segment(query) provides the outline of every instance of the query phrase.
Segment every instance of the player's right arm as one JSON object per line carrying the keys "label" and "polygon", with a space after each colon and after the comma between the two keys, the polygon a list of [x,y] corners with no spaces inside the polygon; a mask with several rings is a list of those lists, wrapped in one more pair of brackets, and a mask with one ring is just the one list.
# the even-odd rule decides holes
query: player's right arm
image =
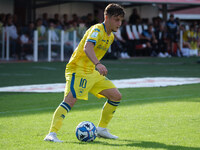
{"label": "player's right arm", "polygon": [[103,76],[107,75],[107,71],[108,72],[106,67],[102,64],[101,64],[97,58],[95,53],[94,50],[94,43],[90,42],[86,42],[85,46],[84,47],[84,51],[89,59],[91,60],[101,75],[105,75]]}

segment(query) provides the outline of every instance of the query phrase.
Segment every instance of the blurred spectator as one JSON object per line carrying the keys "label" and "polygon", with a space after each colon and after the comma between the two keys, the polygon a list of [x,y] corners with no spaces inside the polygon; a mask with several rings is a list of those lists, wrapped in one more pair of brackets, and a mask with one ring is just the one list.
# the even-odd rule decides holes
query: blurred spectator
{"label": "blurred spectator", "polygon": [[62,28],[62,24],[59,18],[59,14],[57,12],[54,16],[54,21],[55,27],[56,29],[60,29],[61,31]]}
{"label": "blurred spectator", "polygon": [[51,41],[54,42],[58,42],[59,40],[59,29],[57,29],[56,30],[55,25],[53,21],[51,22],[49,22],[49,29],[51,32]]}
{"label": "blurred spectator", "polygon": [[148,29],[147,30],[143,30],[142,35],[141,33],[143,41],[145,42],[148,49],[148,54],[152,56],[157,56],[156,50],[158,42],[153,31],[153,24],[149,24],[148,27]]}
{"label": "blurred spectator", "polygon": [[28,26],[28,32],[29,38],[32,42],[33,41],[34,35],[35,26],[33,22],[30,22]]}
{"label": "blurred spectator", "polygon": [[68,17],[68,15],[67,14],[63,14],[63,23],[62,21],[63,26],[69,26]]}
{"label": "blurred spectator", "polygon": [[180,20],[177,16],[175,19],[175,20],[178,26],[180,25]]}
{"label": "blurred spectator", "polygon": [[156,17],[155,17],[151,20],[153,21],[153,25],[154,31],[159,30],[160,30],[160,25],[164,25],[161,23],[163,22],[161,18],[158,16]]}
{"label": "blurred spectator", "polygon": [[6,19],[6,15],[3,13],[1,13],[0,16],[1,22],[4,23],[5,23]]}
{"label": "blurred spectator", "polygon": [[6,17],[6,32],[8,32],[10,37],[15,40],[17,40],[18,36],[17,30],[15,25],[13,23],[13,19],[12,15],[8,14]]}
{"label": "blurred spectator", "polygon": [[136,8],[135,7],[132,11],[132,13],[129,18],[129,24],[139,24],[141,21],[141,19],[138,13]]}
{"label": "blurred spectator", "polygon": [[4,27],[6,17],[5,14],[1,13],[3,14],[0,14],[0,33],[2,31],[3,25]]}
{"label": "blurred spectator", "polygon": [[158,18],[159,17],[153,17],[152,19],[154,31],[159,30],[160,26],[160,24]]}
{"label": "blurred spectator", "polygon": [[192,25],[191,24],[190,29],[187,33],[188,43],[189,41],[191,49],[196,50],[194,49],[198,49],[197,44],[197,32],[195,31],[195,27],[196,26]]}
{"label": "blurred spectator", "polygon": [[17,58],[20,59],[20,50],[18,40],[19,37],[16,26],[13,23],[13,18],[9,13],[6,17],[6,22],[5,31],[9,34],[11,47],[11,57]]}
{"label": "blurred spectator", "polygon": [[200,25],[197,29],[197,43],[199,54],[198,54],[200,57]]}
{"label": "blurred spectator", "polygon": [[113,44],[112,43],[111,48],[112,52],[114,52],[116,57],[126,58],[130,58],[130,57],[127,52],[127,43],[123,38],[121,34],[121,29],[117,29],[119,30],[116,32],[114,32],[115,38]]}
{"label": "blurred spectator", "polygon": [[36,29],[38,32],[38,40],[41,41],[45,40],[46,36],[46,28],[43,24],[42,26],[42,19],[40,18],[39,17],[36,21]]}
{"label": "blurred spectator", "polygon": [[59,14],[57,13],[55,13],[54,16],[54,21],[56,21],[60,22]]}
{"label": "blurred spectator", "polygon": [[26,56],[30,54],[33,54],[33,45],[32,45],[33,43],[32,39],[30,37],[30,33],[28,30],[24,32],[20,37],[20,44],[21,48],[20,46],[21,52],[21,59],[25,60],[27,59]]}
{"label": "blurred spectator", "polygon": [[18,16],[15,14],[13,16],[13,23],[16,27],[19,32],[20,27],[22,27],[22,23]]}
{"label": "blurred spectator", "polygon": [[69,21],[69,24],[73,24],[76,23],[76,25],[79,21],[79,16],[78,18],[77,14],[72,14],[72,20]]}
{"label": "blurred spectator", "polygon": [[94,26],[93,17],[91,13],[89,13],[88,15],[87,13],[86,22],[86,27],[88,28],[92,26],[93,24]]}
{"label": "blurred spectator", "polygon": [[184,48],[188,48],[191,49],[190,43],[188,41],[188,30],[187,32],[184,25],[181,25],[180,27],[180,31],[184,32],[183,33],[183,42],[182,45],[183,43],[182,47]]}
{"label": "blurred spectator", "polygon": [[184,56],[188,56],[186,57],[193,56],[198,56],[198,46],[199,48],[198,39],[198,35],[194,25],[193,24],[191,25],[189,30],[184,32],[183,35],[183,47],[181,51],[182,51],[183,55]]}
{"label": "blurred spectator", "polygon": [[48,14],[47,13],[43,13],[42,18],[42,26],[43,24],[46,28],[48,25]]}
{"label": "blurred spectator", "polygon": [[164,25],[160,24],[158,29],[156,29],[154,33],[155,33],[156,40],[158,41],[157,43],[156,52],[158,55],[156,56],[161,57],[170,57],[170,56],[167,51],[167,47],[166,34],[165,30]]}
{"label": "blurred spectator", "polygon": [[33,43],[34,33],[35,27],[33,22],[30,22],[28,26],[29,27],[25,29],[21,34],[20,38],[21,58],[25,60],[29,58],[28,57],[32,55],[33,53]]}
{"label": "blurred spectator", "polygon": [[170,18],[166,23],[167,32],[168,46],[168,50],[172,55],[176,55],[175,53],[174,46],[175,48],[174,44],[177,43],[178,37],[177,38],[178,30],[178,25],[174,18],[174,15],[172,14],[171,13]]}
{"label": "blurred spectator", "polygon": [[79,43],[85,33],[87,29],[85,25],[85,23],[81,22],[83,23],[80,23],[77,29],[77,36]]}

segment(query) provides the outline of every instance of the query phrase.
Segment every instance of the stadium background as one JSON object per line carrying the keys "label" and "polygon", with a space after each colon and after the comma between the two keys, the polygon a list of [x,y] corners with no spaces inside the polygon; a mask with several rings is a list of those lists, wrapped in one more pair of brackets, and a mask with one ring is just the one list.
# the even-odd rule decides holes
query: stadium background
{"label": "stadium background", "polygon": [[[120,89],[123,99],[109,127],[112,132],[121,138],[115,141],[111,140],[97,139],[92,143],[80,143],[75,136],[75,127],[82,121],[88,120],[92,122],[96,125],[99,119],[101,109],[106,99],[97,99],[90,94],[88,102],[79,100],[64,122],[62,130],[58,133],[60,138],[65,142],[61,144],[42,142],[49,129],[52,115],[55,109],[62,100],[64,93],[46,93],[0,92],[0,133],[1,137],[0,144],[0,149],[4,150],[33,149],[85,149],[94,150],[110,149],[114,150],[118,149],[145,150],[143,149],[154,150],[200,150],[200,132],[199,128],[200,120],[200,114],[199,110],[200,106],[200,83],[195,84],[183,85],[166,87],[130,88]],[[151,57],[133,57],[128,59],[108,60],[101,61],[108,69],[108,78],[112,80],[123,79],[153,77],[182,77],[186,80],[190,77],[195,77],[199,79],[200,73],[199,57],[170,57],[165,58]],[[0,59],[0,87],[23,85],[57,83],[65,83],[64,72],[67,59],[63,62],[57,61],[50,62],[42,61],[36,62],[12,59],[8,60]],[[6,13],[16,14],[23,19],[25,24],[41,16],[43,12],[47,12],[53,17],[54,13],[65,13],[64,8],[68,8],[69,17],[75,12],[79,14],[85,13],[76,10],[84,10],[87,6],[91,9],[85,9],[86,14],[94,11],[95,6],[103,9],[109,1],[100,1],[96,2],[92,1],[78,2],[66,1],[12,1],[0,0],[0,13]],[[152,1],[142,1],[142,3],[132,0],[132,2],[128,1],[119,3],[124,5],[130,14],[133,7],[137,7],[142,17],[158,15],[158,9],[154,8],[163,2],[155,2],[152,6]],[[166,4],[169,3],[172,8],[172,12],[177,10],[186,11],[187,9],[198,10],[199,5],[199,1],[178,1],[176,2],[167,0],[161,7],[166,10]],[[191,13],[188,20],[183,14],[183,21],[189,24],[193,21],[199,21],[199,13]],[[144,15],[145,10],[150,10],[153,14]],[[36,2],[38,5],[27,5],[30,3]]]}
{"label": "stadium background", "polygon": [[[103,11],[106,5],[110,2],[117,2],[124,6],[126,11],[125,21],[123,25],[125,27],[127,22],[130,25],[135,24],[135,27],[137,34],[142,35],[143,31],[146,30],[149,23],[153,23],[155,30],[159,27],[155,27],[154,23],[159,20],[159,24],[164,24],[169,18],[169,14],[174,14],[175,21],[177,22],[178,37],[177,39],[181,42],[177,43],[180,47],[178,49],[182,50],[182,46],[181,35],[182,28],[183,26],[187,32],[193,24],[196,31],[198,27],[200,18],[199,1],[170,1],[172,0],[164,1],[155,0],[153,1],[105,1],[101,0],[97,1],[66,1],[62,0],[52,1],[45,1],[39,0],[35,1],[13,0],[9,1],[1,0],[0,11],[1,15],[0,26],[0,52],[1,60],[10,60],[14,59],[23,60],[32,60],[37,61],[35,54],[37,52],[43,58],[41,59],[51,61],[52,59],[48,57],[60,55],[66,59],[70,57],[72,51],[73,51],[83,35],[86,29],[95,23],[103,21]],[[133,48],[127,45],[122,47],[113,45],[111,52],[122,53],[122,49],[128,49],[127,51],[132,51]],[[133,11],[135,8],[140,18],[140,21],[136,23],[130,23],[130,17]],[[177,44],[176,46],[169,44],[167,52],[172,51],[170,55],[181,56],[178,54],[172,54],[177,52]],[[8,26],[8,18],[12,18],[11,24],[13,24],[17,31],[9,31]],[[150,52],[142,52],[140,55],[155,56],[155,54]],[[125,31],[128,33],[133,31],[136,41],[142,37],[137,38],[132,28],[131,31]],[[132,52],[128,52],[130,56],[138,56],[135,54],[133,55]],[[67,24],[63,23],[65,14]],[[49,30],[54,30],[53,32],[50,37]],[[37,30],[38,32],[36,37],[33,32]],[[6,35],[9,33],[17,32],[13,35]],[[85,24],[86,28],[82,28],[81,24]],[[57,50],[51,53],[46,51],[53,51],[52,49]],[[70,33],[73,29],[77,33]],[[43,28],[39,25],[41,20]],[[200,45],[199,35],[198,37],[198,44]],[[199,55],[198,50],[194,55]],[[62,38],[62,31],[69,33],[64,33]],[[64,52],[60,52],[63,46]],[[193,49],[200,49],[198,45],[198,46]],[[121,58],[126,58],[128,57],[121,56]],[[48,42],[49,36],[51,40]],[[121,55],[117,54],[117,58]],[[61,62],[65,59],[61,58]],[[63,38],[64,43],[61,42]],[[159,53],[158,50],[156,57]],[[39,43],[35,43],[36,40]],[[137,46],[139,44],[133,44]],[[145,50],[149,51],[153,50]],[[40,50],[37,49],[44,49]]]}

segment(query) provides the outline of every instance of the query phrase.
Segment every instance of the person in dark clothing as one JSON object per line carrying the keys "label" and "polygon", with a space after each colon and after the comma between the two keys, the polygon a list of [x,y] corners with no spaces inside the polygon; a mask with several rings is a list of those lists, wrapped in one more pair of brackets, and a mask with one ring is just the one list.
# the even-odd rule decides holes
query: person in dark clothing
{"label": "person in dark clothing", "polygon": [[154,32],[156,40],[158,41],[156,49],[155,49],[157,54],[160,54],[157,56],[164,57],[168,57],[169,55],[167,51],[167,43],[166,39],[167,37],[166,33],[164,29],[164,26],[160,24],[159,27],[160,28],[156,28],[158,29],[154,31],[156,32]]}
{"label": "person in dark clothing", "polygon": [[177,22],[174,18],[174,15],[172,14],[171,13],[170,18],[166,23],[167,34],[168,44],[168,50],[172,55],[176,55],[174,53],[173,46],[174,48],[174,43],[177,43],[178,39],[178,26]]}
{"label": "person in dark clothing", "polygon": [[141,20],[141,19],[138,13],[136,8],[134,8],[131,15],[130,14],[129,20],[129,24],[139,24]]}
{"label": "person in dark clothing", "polygon": [[153,31],[153,26],[154,25],[150,24],[148,25],[148,29],[143,31],[141,35],[142,38],[144,42],[145,42],[148,49],[148,54],[152,56],[157,56],[156,50],[158,42]]}

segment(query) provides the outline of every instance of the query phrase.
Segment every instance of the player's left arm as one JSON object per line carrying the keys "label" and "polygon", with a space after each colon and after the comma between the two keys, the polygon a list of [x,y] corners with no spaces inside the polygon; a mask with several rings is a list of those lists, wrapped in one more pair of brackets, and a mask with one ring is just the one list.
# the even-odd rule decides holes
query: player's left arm
{"label": "player's left arm", "polygon": [[93,63],[101,75],[105,75],[103,76],[107,75],[107,71],[108,72],[106,67],[102,64],[101,64],[97,58],[95,53],[94,50],[94,43],[88,41],[88,43],[87,41],[84,47],[84,51],[88,57]]}

